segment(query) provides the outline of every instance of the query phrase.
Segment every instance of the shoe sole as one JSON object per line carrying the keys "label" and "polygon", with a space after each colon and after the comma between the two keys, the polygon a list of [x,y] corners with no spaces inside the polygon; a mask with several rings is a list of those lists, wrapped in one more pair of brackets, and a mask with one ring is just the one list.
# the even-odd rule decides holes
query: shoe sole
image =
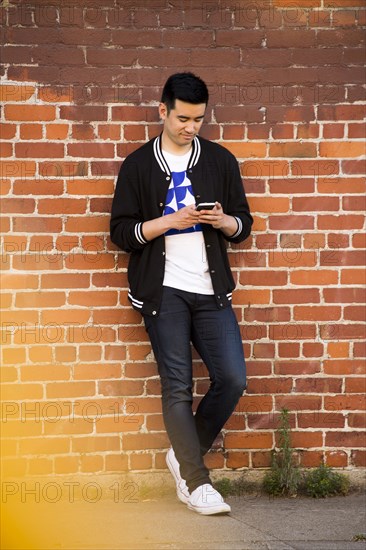
{"label": "shoe sole", "polygon": [[220,507],[204,508],[196,507],[192,506],[188,501],[187,507],[191,510],[202,515],[212,515],[227,514],[231,512],[231,508],[229,507],[230,508],[224,507],[226,508]]}
{"label": "shoe sole", "polygon": [[166,458],[166,463],[170,472],[174,479],[176,484],[176,491],[177,497],[182,504],[186,504],[188,503],[188,499],[184,494],[179,491],[178,487],[179,479],[176,474],[174,468],[169,459],[169,455],[167,453]]}

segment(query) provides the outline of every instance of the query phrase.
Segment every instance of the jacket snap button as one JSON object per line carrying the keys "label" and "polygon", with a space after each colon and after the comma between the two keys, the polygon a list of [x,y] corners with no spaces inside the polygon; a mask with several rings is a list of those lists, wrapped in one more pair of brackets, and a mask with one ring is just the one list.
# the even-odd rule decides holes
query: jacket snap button
{"label": "jacket snap button", "polygon": [[159,204],[160,207],[163,207],[164,205],[161,201]]}
{"label": "jacket snap button", "polygon": [[167,175],[166,180],[170,180],[170,177],[168,176]]}
{"label": "jacket snap button", "polygon": [[215,273],[215,270],[211,270],[211,273]]}
{"label": "jacket snap button", "polygon": [[156,315],[157,312],[154,310],[153,312],[152,310],[152,315]]}

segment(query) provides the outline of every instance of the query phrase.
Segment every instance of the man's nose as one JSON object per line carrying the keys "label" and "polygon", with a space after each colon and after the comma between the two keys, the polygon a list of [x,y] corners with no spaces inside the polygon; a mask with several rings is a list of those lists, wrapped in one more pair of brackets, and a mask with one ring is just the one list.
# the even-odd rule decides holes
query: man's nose
{"label": "man's nose", "polygon": [[194,133],[195,129],[195,124],[192,120],[192,122],[187,122],[186,129],[186,131],[190,133]]}

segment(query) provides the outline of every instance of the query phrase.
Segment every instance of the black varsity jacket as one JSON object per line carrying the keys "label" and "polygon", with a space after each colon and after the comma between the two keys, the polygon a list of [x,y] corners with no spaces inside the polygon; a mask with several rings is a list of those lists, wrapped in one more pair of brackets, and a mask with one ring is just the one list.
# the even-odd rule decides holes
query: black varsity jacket
{"label": "black varsity jacket", "polygon": [[[171,172],[161,152],[161,135],[146,143],[127,157],[120,168],[112,206],[110,229],[111,240],[121,249],[131,254],[128,267],[129,297],[133,307],[144,315],[158,315],[161,299],[165,262],[165,245],[164,234],[148,242],[145,238],[142,229],[143,222],[162,216],[167,192],[171,179]],[[192,145],[192,152],[187,168],[187,175],[191,181],[196,203],[220,201],[225,213],[236,218],[239,227],[233,236],[227,237],[220,231],[207,224],[202,224],[203,233],[209,268],[218,309],[226,307],[231,299],[231,293],[235,286],[227,255],[225,240],[235,243],[239,243],[249,236],[253,219],[250,213],[243,186],[237,161],[229,151],[220,145],[196,136]]]}

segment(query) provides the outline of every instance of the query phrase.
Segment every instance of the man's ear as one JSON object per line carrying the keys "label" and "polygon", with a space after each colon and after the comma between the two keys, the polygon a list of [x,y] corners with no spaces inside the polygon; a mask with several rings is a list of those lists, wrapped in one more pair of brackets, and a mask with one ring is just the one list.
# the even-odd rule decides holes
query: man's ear
{"label": "man's ear", "polygon": [[167,107],[165,103],[160,103],[158,109],[161,120],[165,120],[168,115],[168,111]]}

